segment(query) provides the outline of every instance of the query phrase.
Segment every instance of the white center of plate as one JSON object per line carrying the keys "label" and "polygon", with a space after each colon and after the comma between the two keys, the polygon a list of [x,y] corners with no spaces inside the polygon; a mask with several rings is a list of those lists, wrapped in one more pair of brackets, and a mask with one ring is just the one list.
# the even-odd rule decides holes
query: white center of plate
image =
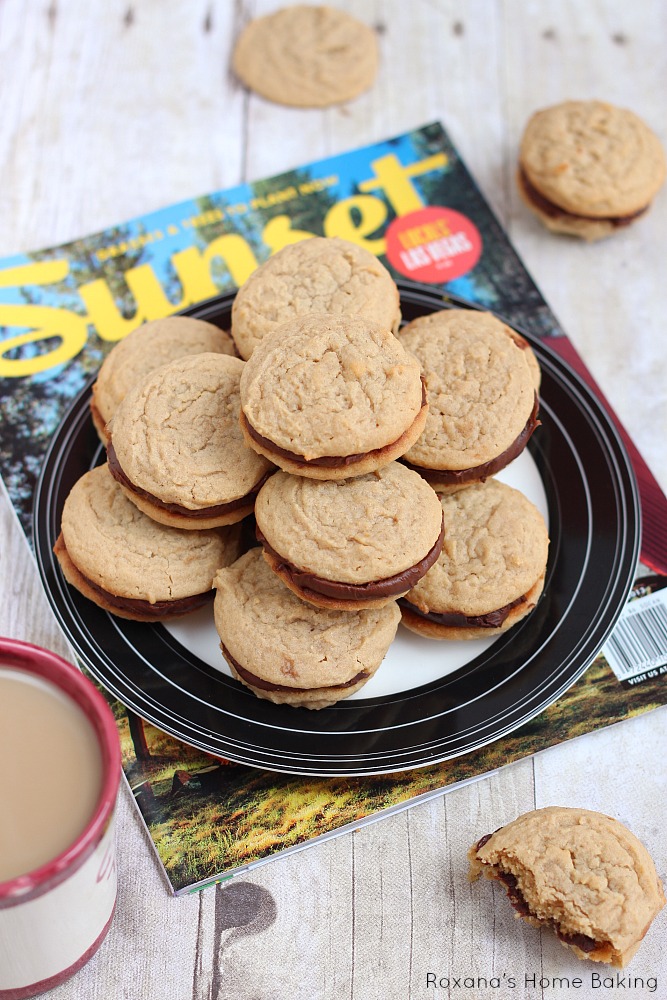
{"label": "white center of plate", "polygon": [[[360,691],[351,696],[349,700],[382,697],[398,694],[442,678],[463,666],[487,650],[498,637],[465,641],[435,640],[420,636],[400,626],[396,637],[378,671]],[[231,677],[231,672],[222,655],[214,622],[211,604],[190,615],[165,623],[164,627],[179,643],[207,664]],[[528,451],[525,451],[495,478],[519,490],[538,508],[548,525],[548,506],[545,490],[535,462]]]}

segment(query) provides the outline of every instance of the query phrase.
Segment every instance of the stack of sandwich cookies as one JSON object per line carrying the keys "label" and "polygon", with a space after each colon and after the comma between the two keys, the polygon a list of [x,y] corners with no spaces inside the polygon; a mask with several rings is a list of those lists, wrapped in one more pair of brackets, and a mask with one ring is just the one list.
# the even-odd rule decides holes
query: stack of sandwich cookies
{"label": "stack of sandwich cookies", "polygon": [[500,471],[522,452],[538,423],[539,366],[527,341],[490,314],[472,310],[450,309],[417,318],[401,331],[401,341],[419,360],[426,385],[429,409],[423,432],[417,441],[405,454],[403,460],[422,475],[439,493],[484,480]]}
{"label": "stack of sandwich cookies", "polygon": [[240,528],[235,527],[191,533],[165,526],[148,517],[127,499],[105,464],[87,473],[74,485],[64,504],[61,528],[54,550],[66,580],[86,597],[103,609],[123,618],[140,621],[158,621],[187,614],[214,598],[213,579],[217,570],[232,563],[238,557]]}
{"label": "stack of sandwich cookies", "polygon": [[[357,692],[376,671],[394,637],[400,618],[418,633],[450,638],[492,635],[511,626],[533,608],[543,585],[548,539],[524,508],[496,516],[506,497],[485,507],[476,498],[481,483],[521,452],[536,423],[540,369],[528,343],[494,317],[465,310],[449,310],[413,323],[397,338],[400,308],[396,284],[375,258],[346,241],[315,238],[282,250],[254,274],[237,296],[232,331],[245,362],[224,352],[235,349],[218,328],[209,327],[212,349],[204,349],[202,322],[183,353],[159,366],[146,364],[146,346],[154,342],[153,363],[176,351],[175,336],[150,336],[150,324],[112,352],[116,359],[98,379],[97,398],[114,395],[106,424],[108,468],[104,475],[133,516],[182,539],[189,536],[196,559],[212,530],[256,514],[256,536],[262,546],[239,558],[241,533],[206,566],[206,585],[188,595],[119,593],[82,556],[69,513],[57,549],[66,579],[111,612],[147,620],[192,610],[214,586],[219,590],[215,618],[224,655],[235,677],[261,698],[288,705],[321,708]],[[467,552],[473,575],[481,581],[477,603],[463,587],[448,601],[438,568],[448,552],[454,560]],[[464,527],[436,491],[461,491]],[[157,538],[150,542],[160,559],[169,549]],[[133,352],[142,375],[130,386]],[[468,529],[492,540],[483,544],[465,535]],[[436,420],[428,425],[429,396]],[[486,578],[475,560],[489,564]]]}
{"label": "stack of sandwich cookies", "polygon": [[287,587],[302,600],[319,607],[343,610],[382,607],[408,592],[423,577],[439,556],[444,532],[442,508],[436,494],[422,478],[398,463],[392,463],[382,469],[361,477],[335,481],[319,481],[278,472],[267,481],[258,494],[255,510],[258,535],[267,563]]}
{"label": "stack of sandwich cookies", "polygon": [[360,317],[396,333],[401,319],[399,291],[389,272],[372,253],[344,239],[314,237],[285,247],[256,269],[239,290],[233,303],[231,332],[241,357],[247,361],[261,341],[287,322],[300,317],[325,314]]}
{"label": "stack of sandwich cookies", "polygon": [[151,372],[162,365],[181,357],[207,352],[236,356],[236,349],[230,335],[211,323],[185,316],[173,316],[148,322],[134,330],[112,348],[102,365],[92,389],[91,410],[93,421],[102,442],[106,445],[108,438],[106,426],[129,390],[140,382]]}
{"label": "stack of sandwich cookies", "polygon": [[441,496],[445,528],[444,544],[438,560],[428,572],[400,602],[403,624],[412,631],[436,639],[473,639],[494,636],[509,629],[533,610],[544,586],[549,541],[546,526],[540,512],[522,493],[495,479]]}
{"label": "stack of sandwich cookies", "polygon": [[656,134],[634,112],[599,101],[567,101],[537,112],[529,120],[521,142],[517,180],[519,191],[525,203],[548,229],[592,241],[607,237],[629,225],[646,212],[665,179],[666,171],[665,152]]}
{"label": "stack of sandwich cookies", "polygon": [[493,833],[484,835],[468,852],[471,881],[482,875],[504,885],[516,914],[532,926],[552,928],[562,943],[579,958],[624,967],[637,951],[653,919],[665,905],[665,896],[653,862],[644,845],[620,822],[603,814],[585,809],[550,806],[524,814]]}
{"label": "stack of sandwich cookies", "polygon": [[109,425],[110,438],[107,450],[110,469],[130,500],[145,513],[164,524],[191,530],[199,530],[237,522],[253,511],[256,493],[273,468],[267,460],[245,446],[239,425],[240,400],[239,387],[244,364],[240,359],[213,353],[203,353],[179,359],[157,369],[127,394]]}
{"label": "stack of sandwich cookies", "polygon": [[404,454],[422,433],[428,409],[418,361],[389,330],[359,318],[327,315],[309,315],[287,323],[256,347],[241,376],[241,424],[247,445],[288,473],[329,481],[363,475],[382,467]]}
{"label": "stack of sandwich cookies", "polygon": [[401,617],[395,601],[383,607],[351,612],[326,610],[303,602],[284,586],[262,557],[261,550],[254,547],[231,566],[218,572],[214,584],[217,590],[214,606],[215,621],[223,654],[234,676],[257,696],[275,703],[314,709],[327,707],[359,690],[376,672],[394,638]]}

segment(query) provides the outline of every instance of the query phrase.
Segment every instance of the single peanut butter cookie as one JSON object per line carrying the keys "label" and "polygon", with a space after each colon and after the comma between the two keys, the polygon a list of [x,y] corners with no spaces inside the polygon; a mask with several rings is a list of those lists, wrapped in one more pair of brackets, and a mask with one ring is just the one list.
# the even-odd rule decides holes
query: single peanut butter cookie
{"label": "single peanut butter cookie", "polygon": [[238,557],[240,530],[238,526],[198,532],[186,532],[160,524],[147,516],[128,500],[120,486],[110,474],[106,464],[87,473],[74,485],[64,504],[60,533],[54,549],[66,580],[86,597],[116,616],[139,621],[155,621],[181,616],[201,606],[213,597],[213,577],[218,569],[228,565]]}
{"label": "single peanut butter cookie", "polygon": [[256,269],[238,291],[232,307],[232,334],[240,356],[247,360],[264,337],[272,335],[279,326],[296,317],[322,313],[365,318],[392,332],[397,332],[401,320],[399,293],[396,285],[388,271],[372,253],[344,239],[315,237],[285,247]]}
{"label": "single peanut butter cookie", "polygon": [[444,519],[444,540],[441,553],[436,563],[406,596],[400,600],[403,624],[414,632],[438,639],[471,639],[492,636],[507,630],[532,611],[543,589],[548,551],[547,527],[538,509],[520,492],[494,479],[441,496]]}
{"label": "single peanut butter cookie", "polygon": [[207,352],[211,352],[235,356],[236,350],[230,335],[213,324],[189,317],[173,316],[144,323],[116,344],[104,360],[92,389],[91,410],[94,424],[103,443],[107,443],[108,438],[105,427],[129,390],[157,367],[183,356]]}
{"label": "single peanut butter cookie", "polygon": [[666,172],[665,152],[656,134],[634,112],[599,101],[567,101],[535,113],[527,124],[520,147],[518,182],[519,191],[526,204],[550,230],[580,237],[593,242],[620,230],[645,213],[664,181]]}
{"label": "single peanut butter cookie", "polygon": [[467,309],[447,309],[415,319],[400,332],[401,343],[419,360],[426,385],[429,409],[424,429],[418,440],[404,455],[404,461],[421,474],[439,493],[484,480],[502,469],[521,453],[537,424],[539,367],[528,342],[491,314]]}
{"label": "single peanut butter cookie", "polygon": [[376,37],[372,29],[343,11],[327,6],[294,5],[251,21],[240,35],[233,53],[233,69],[245,85],[270,101],[300,107],[324,107],[350,100],[370,87],[375,80],[378,66],[378,49]]}
{"label": "single peanut butter cookie", "polygon": [[241,374],[245,365],[240,359],[213,353],[202,353],[176,360],[155,370],[126,395],[109,424],[110,438],[107,449],[110,470],[133,503],[155,520],[180,528],[196,530],[237,522],[252,511],[257,491],[272,468],[267,460],[245,446],[239,424]]}
{"label": "single peanut butter cookie", "polygon": [[275,334],[261,342],[245,365],[241,378],[241,424],[248,446],[287,472],[316,479],[342,479],[365,474],[384,466],[404,454],[422,432],[428,407],[420,375],[419,362],[390,331],[363,319],[322,314],[302,316],[281,326]]}
{"label": "single peanut butter cookie", "polygon": [[215,620],[223,654],[236,678],[259,697],[280,704],[316,709],[327,707],[359,690],[378,669],[396,633],[400,615],[395,601],[381,608],[348,612],[316,608],[299,600],[268,567],[259,548],[253,548],[216,576]]}
{"label": "single peanut butter cookie", "polygon": [[337,481],[319,481],[278,472],[267,481],[258,494],[255,510],[258,533],[267,563],[287,586],[299,597],[318,607],[350,610],[384,606],[409,591],[437,560],[442,544],[442,510],[437,495],[419,475],[394,462],[380,470],[360,477]]}
{"label": "single peanut butter cookie", "polygon": [[638,949],[652,921],[665,904],[665,896],[651,857],[642,843],[620,822],[603,814],[583,809],[552,806],[526,813],[493,833],[482,837],[468,852],[471,880],[482,874],[503,884],[518,915],[535,927],[547,926],[553,929],[562,943],[580,958],[624,967]]}

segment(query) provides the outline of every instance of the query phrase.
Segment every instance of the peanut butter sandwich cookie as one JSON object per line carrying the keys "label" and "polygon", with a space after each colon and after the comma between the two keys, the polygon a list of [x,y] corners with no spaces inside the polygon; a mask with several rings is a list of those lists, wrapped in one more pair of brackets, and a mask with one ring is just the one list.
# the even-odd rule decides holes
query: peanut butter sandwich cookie
{"label": "peanut butter sandwich cookie", "polygon": [[526,813],[493,833],[482,837],[468,852],[471,880],[483,876],[502,883],[518,916],[533,926],[552,928],[562,943],[579,958],[624,967],[636,952],[652,921],[665,904],[665,896],[651,857],[642,843],[620,822],[603,814],[583,809],[552,806]]}
{"label": "peanut butter sandwich cookie", "polygon": [[106,444],[108,439],[105,426],[129,390],[157,367],[181,357],[206,352],[211,352],[235,356],[236,350],[230,335],[211,323],[184,316],[174,316],[144,323],[115,345],[104,360],[92,389],[91,406],[92,418],[102,442]]}
{"label": "peanut butter sandwich cookie", "polygon": [[240,403],[239,388],[244,363],[240,359],[213,353],[203,353],[175,360],[155,370],[126,395],[109,424],[110,438],[107,448],[109,467],[130,500],[145,513],[164,524],[186,529],[199,530],[237,522],[253,511],[256,494],[272,467],[267,460],[245,446],[239,424]]}
{"label": "peanut butter sandwich cookie", "polygon": [[239,37],[233,53],[232,64],[236,74],[247,87],[269,100],[280,104],[302,107],[324,107],[350,100],[371,87],[376,77],[378,65],[378,48],[375,34],[371,28],[341,10],[326,6],[294,5],[250,21]]}
{"label": "peanut butter sandwich cookie", "polygon": [[419,360],[427,389],[429,410],[424,429],[418,440],[404,455],[404,461],[423,476],[439,493],[484,480],[500,471],[523,451],[538,422],[539,365],[527,341],[491,314],[463,309],[448,309],[415,319],[400,332],[401,343]]}
{"label": "peanut butter sandwich cookie", "polygon": [[359,690],[377,671],[395,635],[401,615],[395,601],[383,607],[350,612],[322,609],[303,602],[287,589],[267,565],[259,548],[252,548],[231,566],[217,573],[214,583],[217,591],[214,606],[215,623],[221,642],[221,648],[234,676],[260,698],[280,704],[316,709],[327,707]]}
{"label": "peanut butter sandwich cookie", "polygon": [[547,528],[539,511],[522,493],[494,479],[441,496],[445,530],[442,551],[436,563],[406,596],[400,600],[403,624],[416,633],[439,639],[473,639],[496,635],[510,628],[532,611],[543,589],[548,551]]}
{"label": "peanut butter sandwich cookie", "polygon": [[378,471],[357,478],[335,481],[319,481],[278,472],[260,489],[255,506],[257,533],[268,565],[298,597],[318,607],[349,610],[384,606],[409,591],[436,561],[442,547],[443,515],[438,496],[419,475],[394,462]]}
{"label": "peanut butter sandwich cookie", "polygon": [[599,101],[567,101],[534,113],[528,122],[520,145],[518,187],[523,200],[547,228],[554,232],[572,235],[591,241],[606,237],[629,225],[646,212],[664,181],[666,172],[665,152],[656,134],[634,112]]}
{"label": "peanut butter sandwich cookie", "polygon": [[423,429],[428,409],[417,360],[390,331],[360,318],[310,314],[287,323],[257,347],[243,369],[241,380],[241,424],[248,446],[289,473],[316,479],[344,479],[367,474],[388,464],[409,449]]}
{"label": "peanut butter sandwich cookie", "polygon": [[387,329],[397,333],[401,318],[399,291],[391,275],[372,253],[344,239],[314,237],[285,247],[256,269],[238,291],[232,307],[231,332],[241,357],[248,360],[257,345],[284,323],[297,317],[321,313],[363,317]]}
{"label": "peanut butter sandwich cookie", "polygon": [[106,464],[87,473],[74,485],[64,504],[60,533],[54,551],[66,580],[86,597],[103,609],[119,617],[146,622],[181,616],[198,608],[214,597],[213,579],[217,570],[232,563],[238,556],[240,531],[238,526],[192,533],[165,526],[148,517],[129,501],[119,485],[110,474]]}

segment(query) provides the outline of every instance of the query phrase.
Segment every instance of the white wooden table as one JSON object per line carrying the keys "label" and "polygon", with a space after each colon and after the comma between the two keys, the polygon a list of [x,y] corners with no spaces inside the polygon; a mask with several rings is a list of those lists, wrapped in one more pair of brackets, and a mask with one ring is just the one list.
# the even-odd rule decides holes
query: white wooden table
{"label": "white wooden table", "polygon": [[[378,29],[383,63],[374,89],[346,107],[320,111],[284,109],[247,94],[229,74],[232,41],[247,18],[278,6],[265,0],[42,0],[0,0],[0,256],[56,244],[184,198],[265,176],[439,119],[443,122],[554,310],[666,490],[667,354],[665,347],[667,231],[667,189],[643,221],[610,241],[590,246],[550,235],[522,208],[512,178],[522,124],[534,109],[568,98],[602,98],[638,111],[667,142],[667,7],[662,0],[467,0],[362,0],[337,3]],[[665,708],[519,762],[436,800],[270,864],[230,884],[177,900],[168,895],[146,837],[124,788],[120,797],[119,836],[120,893],[117,919],[101,951],[77,977],[53,992],[54,1000],[145,998],[152,1000],[278,1000],[284,998],[475,998],[667,997],[667,913],[663,911],[628,972],[646,985],[594,986],[590,975],[607,971],[573,958],[556,941],[517,922],[502,895],[466,883],[466,848],[476,837],[536,805],[567,804],[599,809],[625,821],[650,848],[664,880],[667,876]],[[36,642],[72,657],[45,599],[27,548],[5,496],[0,499],[0,633]],[[500,978],[499,988],[465,987],[465,976]],[[450,978],[450,989],[427,987],[427,973]],[[554,977],[578,977],[581,988],[553,984]]]}

